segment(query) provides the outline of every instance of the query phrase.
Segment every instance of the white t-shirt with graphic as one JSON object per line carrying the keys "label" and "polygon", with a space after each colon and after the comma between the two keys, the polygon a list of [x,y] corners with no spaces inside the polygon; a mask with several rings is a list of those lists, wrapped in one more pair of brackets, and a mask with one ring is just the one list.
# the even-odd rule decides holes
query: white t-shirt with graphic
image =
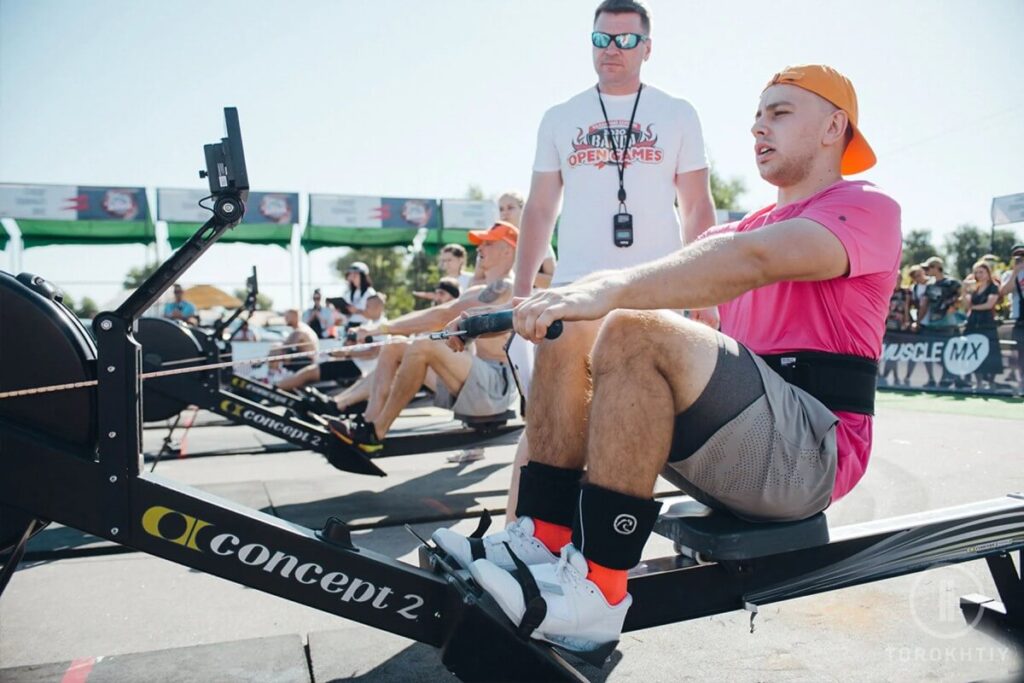
{"label": "white t-shirt with graphic", "polygon": [[[560,171],[563,183],[563,206],[559,224],[559,260],[555,284],[565,284],[598,270],[628,267],[659,258],[683,247],[676,205],[675,175],[708,167],[699,116],[690,102],[669,95],[655,87],[644,84],[637,107],[625,169],[624,184],[627,195],[627,212],[633,215],[634,241],[631,247],[620,248],[613,243],[612,220],[619,211],[618,193],[619,181],[605,118],[594,86],[547,111],[540,125],[533,171],[542,172]],[[617,151],[622,154],[636,94],[614,96],[602,94]]]}

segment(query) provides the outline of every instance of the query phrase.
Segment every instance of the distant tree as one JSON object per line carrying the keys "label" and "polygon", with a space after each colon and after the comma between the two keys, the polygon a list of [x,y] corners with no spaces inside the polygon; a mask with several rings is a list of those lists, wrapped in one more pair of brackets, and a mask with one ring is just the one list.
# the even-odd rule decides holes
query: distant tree
{"label": "distant tree", "polygon": [[86,319],[95,317],[99,311],[98,306],[94,300],[89,297],[83,297],[80,305],[76,303],[75,297],[66,291],[63,291],[63,295],[62,300],[65,306],[74,313],[77,317]]}
{"label": "distant tree", "polygon": [[478,201],[487,199],[480,185],[473,183],[466,188],[465,199]]}
{"label": "distant tree", "polygon": [[962,278],[968,274],[973,264],[983,255],[988,253],[989,243],[989,235],[973,224],[960,224],[956,230],[945,238],[946,253],[950,262],[946,263],[945,272],[953,277]]}
{"label": "distant tree", "polygon": [[1009,260],[1010,252],[1014,244],[1018,244],[1022,241],[1014,230],[1005,228],[997,228],[994,232],[994,238],[992,248],[992,253],[1002,260]]}
{"label": "distant tree", "polygon": [[75,311],[79,318],[94,318],[99,312],[98,304],[90,297],[87,296],[82,299],[80,306]]}
{"label": "distant tree", "polygon": [[722,178],[712,166],[710,170],[710,184],[712,196],[716,209],[733,211],[740,210],[738,200],[740,196],[746,192],[746,187],[742,179],[735,177],[727,180]]}
{"label": "distant tree", "polygon": [[911,231],[904,236],[901,267],[905,267],[916,264],[920,264],[928,258],[940,254],[932,241],[932,233],[930,229],[918,229]]}
{"label": "distant tree", "polygon": [[156,271],[160,264],[158,262],[144,266],[131,268],[126,275],[123,284],[123,288],[131,290],[136,289],[151,275]]}
{"label": "distant tree", "polygon": [[[273,300],[270,296],[262,292],[258,292],[256,298],[256,310],[263,310],[265,311],[272,310]],[[247,295],[247,289],[235,289],[233,295],[240,300],[244,302]]]}

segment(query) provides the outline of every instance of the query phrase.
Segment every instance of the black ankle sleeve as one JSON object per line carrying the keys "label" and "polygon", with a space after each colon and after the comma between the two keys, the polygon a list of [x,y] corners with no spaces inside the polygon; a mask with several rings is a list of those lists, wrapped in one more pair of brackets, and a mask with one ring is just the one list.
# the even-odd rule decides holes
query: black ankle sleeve
{"label": "black ankle sleeve", "polygon": [[527,516],[568,527],[572,525],[579,495],[582,470],[566,469],[531,461],[521,468],[518,502],[515,513],[519,517]]}
{"label": "black ankle sleeve", "polygon": [[609,568],[627,570],[639,564],[644,546],[653,528],[662,504],[652,499],[638,498],[593,485],[582,485],[576,516],[573,525],[572,542],[588,560]]}

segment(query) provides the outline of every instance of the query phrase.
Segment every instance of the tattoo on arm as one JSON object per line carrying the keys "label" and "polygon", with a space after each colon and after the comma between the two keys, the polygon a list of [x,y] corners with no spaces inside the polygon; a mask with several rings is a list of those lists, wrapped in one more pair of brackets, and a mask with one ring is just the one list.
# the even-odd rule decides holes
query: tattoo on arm
{"label": "tattoo on arm", "polygon": [[479,294],[478,299],[481,303],[489,304],[493,303],[503,296],[510,288],[508,280],[499,280],[489,285]]}

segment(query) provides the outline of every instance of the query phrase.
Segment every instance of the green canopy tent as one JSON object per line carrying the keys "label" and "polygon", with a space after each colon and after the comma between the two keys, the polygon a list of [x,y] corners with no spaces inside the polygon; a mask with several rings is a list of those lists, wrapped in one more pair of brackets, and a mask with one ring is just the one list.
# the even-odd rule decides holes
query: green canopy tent
{"label": "green canopy tent", "polygon": [[302,246],[307,251],[325,247],[390,247],[411,245],[420,229],[427,229],[427,242],[436,243],[441,226],[439,204],[433,199],[311,194],[308,221],[302,237]]}
{"label": "green canopy tent", "polygon": [[155,231],[144,188],[7,184],[0,186],[0,217],[16,219],[25,249],[41,246],[76,244],[152,244],[155,239]]}
{"label": "green canopy tent", "polygon": [[[288,249],[291,243],[293,224],[298,223],[299,193],[275,192],[250,192],[246,205],[246,212],[242,223],[226,233],[218,242],[223,243],[235,242],[262,245],[276,245]],[[203,190],[162,189],[157,189],[157,218],[167,223],[168,237],[172,249],[177,249],[193,235],[210,217],[210,212],[198,204],[209,194]]]}

